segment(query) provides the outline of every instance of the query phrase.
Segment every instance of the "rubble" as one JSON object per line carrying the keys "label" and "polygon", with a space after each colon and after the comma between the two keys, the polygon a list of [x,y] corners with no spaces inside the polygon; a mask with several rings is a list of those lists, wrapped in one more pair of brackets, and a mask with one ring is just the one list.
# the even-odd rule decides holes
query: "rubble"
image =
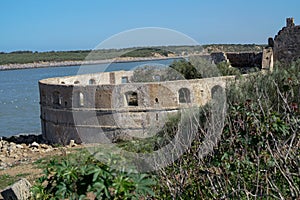
{"label": "rubble", "polygon": [[[51,145],[44,142],[40,139],[40,136],[34,136],[30,135],[28,136],[13,136],[9,138],[0,138],[0,170],[1,170],[23,163],[29,163],[33,161],[33,157],[40,157],[44,155],[53,151],[59,151],[60,148],[56,148]],[[65,148],[70,148],[75,147],[78,145],[74,141],[70,141],[70,145]]]}

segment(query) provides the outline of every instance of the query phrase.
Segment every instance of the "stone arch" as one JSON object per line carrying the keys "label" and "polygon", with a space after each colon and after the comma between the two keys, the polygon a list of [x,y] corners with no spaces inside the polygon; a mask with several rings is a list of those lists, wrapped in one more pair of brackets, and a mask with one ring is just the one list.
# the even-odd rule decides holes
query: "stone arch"
{"label": "stone arch", "polygon": [[125,93],[125,97],[127,106],[138,106],[138,96],[137,92],[131,91],[129,91]]}
{"label": "stone arch", "polygon": [[179,98],[179,103],[191,103],[190,92],[191,91],[187,88],[180,88],[178,92]]}
{"label": "stone arch", "polygon": [[211,98],[214,99],[218,98],[220,95],[223,95],[223,88],[219,85],[214,85],[216,86],[212,87],[211,92]]}

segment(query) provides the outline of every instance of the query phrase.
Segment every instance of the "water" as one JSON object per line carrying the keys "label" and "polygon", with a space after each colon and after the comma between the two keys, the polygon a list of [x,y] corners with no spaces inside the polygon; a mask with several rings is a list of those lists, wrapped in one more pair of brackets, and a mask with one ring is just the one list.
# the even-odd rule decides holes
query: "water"
{"label": "water", "polygon": [[26,69],[18,70],[0,71],[0,136],[9,136],[21,134],[41,134],[40,116],[38,81],[45,78],[75,75],[79,73],[88,73],[100,71],[104,71],[129,70],[137,66],[153,63],[167,65],[168,65],[175,59],[169,59],[167,60],[162,60],[145,62],[147,61],[140,62],[114,63],[110,65],[105,64],[89,66],[85,66],[83,71],[83,67],[78,66],[62,67],[52,67],[46,68]]}

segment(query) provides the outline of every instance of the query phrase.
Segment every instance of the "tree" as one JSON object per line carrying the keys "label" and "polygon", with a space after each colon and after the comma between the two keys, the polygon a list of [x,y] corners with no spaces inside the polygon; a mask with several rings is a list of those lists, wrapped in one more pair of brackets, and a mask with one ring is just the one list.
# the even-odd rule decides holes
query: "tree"
{"label": "tree", "polygon": [[175,61],[169,66],[178,72],[179,73],[183,75],[185,79],[198,79],[202,78],[202,76],[198,71],[191,63],[186,60],[182,59],[183,60]]}

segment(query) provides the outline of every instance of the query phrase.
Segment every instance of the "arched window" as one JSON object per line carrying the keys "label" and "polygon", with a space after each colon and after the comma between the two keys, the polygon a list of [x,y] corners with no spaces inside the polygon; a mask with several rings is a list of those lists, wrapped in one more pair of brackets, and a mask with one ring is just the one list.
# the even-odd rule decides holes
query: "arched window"
{"label": "arched window", "polygon": [[138,106],[138,96],[136,92],[128,91],[130,92],[125,93],[125,95],[126,101],[128,106]]}
{"label": "arched window", "polygon": [[90,86],[91,85],[97,84],[96,83],[95,79],[90,79],[89,82]]}
{"label": "arched window", "polygon": [[223,89],[220,85],[215,85],[211,90],[211,98],[214,99],[221,97],[223,94],[224,96]]}
{"label": "arched window", "polygon": [[61,105],[61,100],[60,93],[57,91],[56,90],[53,94],[52,98],[54,106],[55,105]]}
{"label": "arched window", "polygon": [[179,97],[179,103],[189,103],[191,102],[190,97],[190,90],[187,88],[182,88],[178,91]]}
{"label": "arched window", "polygon": [[78,81],[74,81],[74,84],[79,84],[81,82]]}
{"label": "arched window", "polygon": [[154,81],[159,82],[161,81],[161,76],[159,75],[154,75],[153,77]]}
{"label": "arched window", "polygon": [[83,93],[79,92],[79,106],[82,106],[80,107],[84,106],[84,97]]}

